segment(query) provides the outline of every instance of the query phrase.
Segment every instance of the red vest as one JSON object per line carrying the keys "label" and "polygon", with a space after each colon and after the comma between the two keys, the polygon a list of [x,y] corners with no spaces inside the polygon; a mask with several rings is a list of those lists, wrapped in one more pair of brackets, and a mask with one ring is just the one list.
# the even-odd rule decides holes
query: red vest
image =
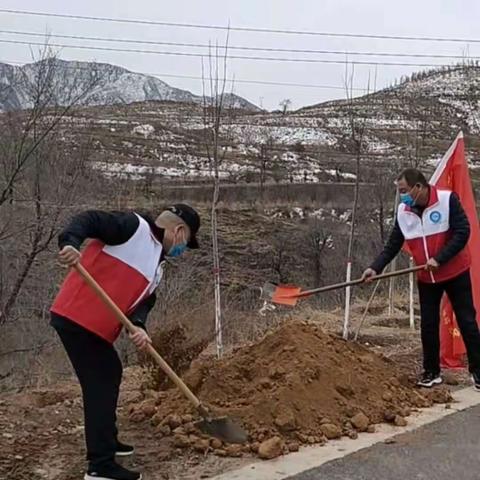
{"label": "red vest", "polygon": [[[127,242],[115,246],[107,245],[97,240],[90,241],[81,256],[81,263],[125,314],[129,314],[139,302],[152,293],[160,282],[163,272],[163,266],[160,262],[163,247],[153,234],[147,222],[139,216],[139,226],[134,234]],[[73,268],[66,277],[50,311],[67,318],[111,343],[115,341],[121,330],[121,324],[87,284],[83,280]]]}
{"label": "red vest", "polygon": [[[449,208],[451,191],[439,190],[430,185],[430,195],[429,202],[421,217],[411,211],[410,207],[400,203],[398,208],[397,217],[400,228],[405,238],[406,243],[417,265],[425,264],[427,260],[437,255],[445,245],[451,237],[449,221]],[[418,275],[418,280],[427,283],[432,283],[445,281],[455,277],[467,270],[470,266],[470,254],[467,246],[461,252],[434,272],[420,271]]]}

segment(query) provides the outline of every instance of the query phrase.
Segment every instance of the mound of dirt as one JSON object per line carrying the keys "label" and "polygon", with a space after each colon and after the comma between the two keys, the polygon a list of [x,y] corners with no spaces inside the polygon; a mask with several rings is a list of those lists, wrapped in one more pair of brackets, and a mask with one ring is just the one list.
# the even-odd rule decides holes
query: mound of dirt
{"label": "mound of dirt", "polygon": [[221,360],[196,360],[184,376],[185,381],[207,406],[220,415],[225,414],[237,419],[249,432],[250,444],[242,450],[226,447],[214,441],[208,442],[192,428],[192,409],[186,400],[174,389],[150,395],[149,399],[131,409],[131,420],[142,421],[150,417],[160,436],[174,435],[174,444],[180,448],[193,447],[214,449],[219,455],[230,454],[237,456],[247,449],[265,456],[262,442],[268,441],[278,446],[281,441],[283,452],[298,449],[298,444],[318,443],[345,435],[355,438],[358,431],[374,431],[373,424],[386,421],[402,426],[413,408],[427,407],[436,402],[447,402],[451,400],[449,391],[443,388],[420,392],[395,364],[358,344],[347,342],[324,332],[315,325],[298,322],[288,322],[269,334],[256,344],[240,348],[228,357]]}

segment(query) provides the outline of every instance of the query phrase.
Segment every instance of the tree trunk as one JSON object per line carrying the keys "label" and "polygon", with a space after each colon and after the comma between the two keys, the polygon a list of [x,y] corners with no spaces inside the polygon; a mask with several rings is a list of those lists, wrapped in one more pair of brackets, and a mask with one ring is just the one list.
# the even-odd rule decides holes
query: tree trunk
{"label": "tree trunk", "polygon": [[[351,279],[352,260],[355,230],[359,195],[359,185],[360,163],[360,152],[358,147],[356,162],[356,177],[353,206],[348,248],[347,257],[347,271],[346,280],[348,283]],[[345,313],[343,331],[343,338],[348,340],[348,336],[350,319],[351,290],[348,286],[346,289],[345,304]]]}

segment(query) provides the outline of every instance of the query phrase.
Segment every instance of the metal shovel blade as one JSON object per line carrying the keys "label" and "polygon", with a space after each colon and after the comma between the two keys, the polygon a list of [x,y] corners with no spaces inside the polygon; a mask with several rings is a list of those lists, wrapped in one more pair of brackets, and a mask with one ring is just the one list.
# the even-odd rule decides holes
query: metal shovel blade
{"label": "metal shovel blade", "polygon": [[291,306],[295,306],[298,300],[297,295],[301,292],[301,288],[296,286],[290,285],[276,285],[268,282],[263,285],[262,291],[262,298],[267,299],[274,303],[284,305]]}
{"label": "metal shovel blade", "polygon": [[270,282],[266,282],[261,289],[261,299],[268,301],[272,301],[273,296],[278,285],[275,284]]}
{"label": "metal shovel blade", "polygon": [[195,422],[195,426],[204,433],[217,438],[225,442],[241,444],[246,442],[248,438],[248,435],[245,430],[235,423],[228,417],[219,417],[217,418],[205,418],[202,420]]}

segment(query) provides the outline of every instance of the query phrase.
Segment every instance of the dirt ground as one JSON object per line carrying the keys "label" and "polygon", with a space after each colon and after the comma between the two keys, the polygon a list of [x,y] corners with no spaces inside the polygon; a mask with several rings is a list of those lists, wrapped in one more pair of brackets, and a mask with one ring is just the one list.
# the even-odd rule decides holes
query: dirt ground
{"label": "dirt ground", "polygon": [[[397,422],[399,416],[407,421],[411,411],[438,401],[449,401],[448,392],[433,398],[427,398],[412,388],[411,377],[419,370],[420,350],[418,333],[405,328],[403,319],[387,322],[382,315],[370,317],[357,343],[348,343],[324,331],[337,332],[339,317],[335,313],[328,315],[312,312],[305,315],[310,323],[290,321],[255,344],[242,347],[220,362],[208,360],[197,361],[184,377],[202,399],[217,411],[231,414],[240,419],[250,435],[248,445],[242,448],[216,443],[191,430],[188,405],[172,390],[159,392],[150,388],[152,384],[144,370],[136,367],[126,369],[119,410],[120,439],[136,446],[137,454],[123,464],[143,471],[147,480],[208,478],[254,460],[262,443],[274,437],[279,438],[280,455],[296,449],[302,444],[323,443],[339,435],[349,435],[354,441],[358,431],[373,431],[375,424],[384,421]],[[85,466],[82,419],[83,415],[79,388],[71,381],[40,390],[0,395],[0,478],[12,480],[70,480],[82,478]],[[447,375],[452,389],[468,379],[463,371]],[[168,425],[175,413],[181,414],[176,425]]]}

